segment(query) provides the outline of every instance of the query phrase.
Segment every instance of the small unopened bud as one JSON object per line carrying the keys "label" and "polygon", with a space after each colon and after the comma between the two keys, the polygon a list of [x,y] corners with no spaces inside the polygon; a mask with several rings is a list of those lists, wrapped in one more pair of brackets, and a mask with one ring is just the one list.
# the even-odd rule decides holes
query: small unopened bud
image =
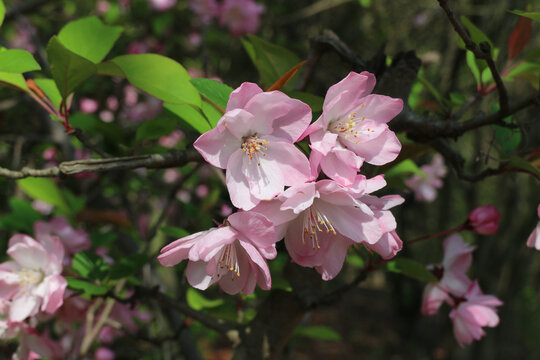
{"label": "small unopened bud", "polygon": [[464,226],[464,229],[472,231],[479,234],[485,235],[489,235],[495,233],[498,229],[499,223],[501,216],[497,209],[492,205],[487,205],[475,208],[469,215],[467,220]]}

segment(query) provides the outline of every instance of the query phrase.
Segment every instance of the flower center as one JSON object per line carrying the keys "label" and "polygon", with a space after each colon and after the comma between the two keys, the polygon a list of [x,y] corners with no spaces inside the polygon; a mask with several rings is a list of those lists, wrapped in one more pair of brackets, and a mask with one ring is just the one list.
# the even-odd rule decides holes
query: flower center
{"label": "flower center", "polygon": [[259,167],[260,165],[260,161],[259,156],[266,156],[268,142],[264,139],[259,138],[257,135],[252,135],[243,139],[244,141],[241,146],[242,146],[242,150],[249,158],[249,164],[251,165],[254,159]]}
{"label": "flower center", "polygon": [[40,270],[22,268],[18,273],[19,278],[19,282],[22,286],[26,287],[27,286],[32,286],[39,283],[43,280],[44,276],[43,272]]}
{"label": "flower center", "polygon": [[320,211],[319,211],[315,205],[313,205],[304,212],[303,225],[302,244],[305,245],[306,241],[306,237],[311,241],[313,249],[320,249],[320,245],[318,237],[318,233],[324,231],[327,233],[333,232],[331,233],[334,235],[338,234],[329,219]]}
{"label": "flower center", "polygon": [[240,269],[237,256],[236,247],[232,244],[227,244],[223,249],[218,261],[217,268],[217,273],[216,275],[218,278],[230,271],[233,275],[233,281],[235,275],[240,278]]}
{"label": "flower center", "polygon": [[[375,132],[369,126],[361,123],[365,121],[365,116],[358,116],[356,111],[347,116],[346,120],[335,120],[330,123],[328,129],[330,132],[335,133],[347,140],[352,141],[359,145],[360,141],[359,136],[369,136],[370,133]],[[361,103],[360,108],[362,108],[366,105]]]}

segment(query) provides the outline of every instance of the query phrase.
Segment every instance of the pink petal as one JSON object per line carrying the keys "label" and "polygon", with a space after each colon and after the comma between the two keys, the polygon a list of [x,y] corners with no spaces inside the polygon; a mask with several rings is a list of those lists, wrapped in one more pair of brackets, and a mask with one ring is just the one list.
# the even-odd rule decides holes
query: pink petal
{"label": "pink petal", "polygon": [[366,244],[370,249],[378,253],[383,259],[387,260],[392,258],[402,249],[403,243],[394,230],[383,234],[382,237],[374,244]]}
{"label": "pink petal", "polygon": [[[247,257],[247,261],[253,265],[258,267],[259,271],[257,271],[257,282],[263,290],[269,290],[271,287],[271,275],[270,270],[266,261],[261,255],[257,249],[252,244],[243,241],[239,241],[239,245],[245,250],[245,254],[248,258]],[[241,251],[237,252],[241,254]]]}
{"label": "pink petal", "polygon": [[245,210],[250,210],[260,202],[260,200],[256,198],[251,194],[249,184],[247,179],[243,172],[243,168],[244,154],[240,151],[233,154],[229,160],[228,167],[226,174],[226,182],[231,201],[235,207]]}
{"label": "pink petal", "polygon": [[375,86],[376,81],[374,75],[368,72],[363,72],[359,74],[351,71],[344,79],[329,88],[325,97],[324,104],[324,109],[325,113],[328,105],[335,100],[336,97],[342,93],[347,91],[355,95],[355,97],[349,101],[354,101],[354,99],[359,99],[364,97],[370,93]]}
{"label": "pink petal", "polygon": [[189,259],[192,261],[202,260],[207,262],[217,254],[223,246],[233,243],[239,234],[234,229],[229,226],[222,226],[206,233],[195,242],[189,254]]}
{"label": "pink petal", "polygon": [[206,273],[206,262],[200,261],[194,262],[190,261],[186,269],[186,276],[188,281],[190,285],[196,288],[201,290],[205,290],[211,285],[217,281]]}
{"label": "pink petal", "polygon": [[[275,141],[272,139],[268,146],[268,150],[265,157],[261,161],[261,167],[267,166],[268,163],[273,163],[273,168],[279,168],[279,171],[282,176],[285,185],[292,186],[302,184],[310,180],[311,174],[311,170],[308,159],[303,153],[292,144],[281,141]],[[278,192],[282,192],[282,188],[278,191]],[[269,170],[264,169],[266,173]]]}
{"label": "pink petal", "polygon": [[323,172],[329,177],[334,180],[339,184],[344,186],[348,186],[352,185],[359,170],[362,164],[362,160],[355,154],[353,152],[343,148],[338,148],[336,147],[325,156],[321,161],[320,165]]}
{"label": "pink petal", "polygon": [[9,241],[9,247],[7,252],[9,256],[13,258],[18,264],[24,268],[33,269],[45,269],[48,264],[48,260],[47,253],[43,247],[43,246],[27,235],[21,234],[15,234]]}
{"label": "pink petal", "polygon": [[357,117],[365,116],[366,121],[374,121],[382,123],[387,123],[402,111],[403,107],[403,101],[398,98],[392,98],[387,96],[372,94],[361,99],[361,103],[364,105],[356,109]]}
{"label": "pink petal", "polygon": [[361,143],[358,145],[353,147],[349,146],[356,154],[364,158],[366,162],[375,165],[383,165],[396,159],[401,149],[401,144],[394,133],[394,132],[387,128],[383,133],[374,139],[366,142]]}
{"label": "pink petal", "polygon": [[306,104],[299,100],[290,98],[284,94],[279,92],[277,92],[281,98],[281,106],[287,109],[287,113],[273,121],[274,132],[271,134],[276,137],[284,139],[289,142],[293,143],[298,141],[303,136],[311,122],[312,115],[311,108]]}
{"label": "pink petal", "polygon": [[421,311],[424,316],[430,316],[436,314],[438,310],[444,301],[448,299],[447,293],[437,285],[431,283],[426,285],[423,294]]}
{"label": "pink petal", "polygon": [[[244,109],[256,118],[253,131],[259,134],[273,134],[276,130],[277,132],[274,136],[282,137],[293,143],[307,128],[311,119],[310,107],[298,100],[292,99],[283,93],[278,91],[272,91],[258,94],[249,100]],[[279,129],[280,124],[284,126],[284,129]],[[279,121],[275,125],[274,121]]]}
{"label": "pink petal", "polygon": [[296,214],[298,214],[310,207],[313,203],[314,198],[318,197],[318,194],[316,192],[316,187],[314,182],[309,182],[299,185],[293,186],[283,192],[278,198],[283,202],[279,210],[292,210]]}
{"label": "pink petal", "polygon": [[383,174],[375,176],[374,177],[366,180],[366,188],[365,192],[369,194],[370,193],[374,192],[382,188],[387,184],[384,178]]}
{"label": "pink petal", "polygon": [[325,156],[337,145],[338,134],[333,133],[325,130],[320,130],[315,132],[310,135],[310,148],[320,153]]}
{"label": "pink petal", "polygon": [[38,311],[40,303],[40,299],[36,296],[26,293],[28,294],[22,295],[20,294],[16,297],[12,299],[11,305],[9,311],[9,320],[13,322],[20,322],[27,318],[27,317],[35,315]]}
{"label": "pink petal", "polygon": [[63,297],[67,286],[67,282],[64,277],[58,275],[47,277],[45,286],[47,290],[41,306],[41,310],[51,314],[55,312],[63,303]]}
{"label": "pink petal", "polygon": [[260,200],[270,200],[283,191],[285,182],[283,172],[281,171],[280,164],[275,157],[270,155],[270,149],[267,157],[259,157],[259,163],[252,161],[246,156],[244,157],[242,167],[242,172],[247,180],[249,185],[250,192],[252,196]]}
{"label": "pink petal", "polygon": [[231,93],[227,105],[226,112],[236,109],[240,109],[244,108],[249,100],[256,95],[262,93],[263,91],[259,86],[253,83],[244,82],[237,88]]}
{"label": "pink petal", "polygon": [[235,151],[241,151],[241,141],[230,133],[227,129],[220,129],[219,126],[201,135],[193,144],[197,151],[203,156],[206,161],[215,166],[220,168],[225,169],[230,158]]}
{"label": "pink petal", "polygon": [[353,244],[351,241],[341,236],[336,236],[336,238],[327,252],[324,262],[322,265],[316,267],[316,270],[322,275],[322,279],[326,281],[333,279],[341,270],[343,266],[344,260],[346,256],[349,246]]}
{"label": "pink petal", "polygon": [[254,212],[238,212],[229,216],[228,220],[233,228],[236,229],[243,238],[254,245],[258,248],[263,248],[272,247],[277,241],[275,230],[272,222],[262,215]]}

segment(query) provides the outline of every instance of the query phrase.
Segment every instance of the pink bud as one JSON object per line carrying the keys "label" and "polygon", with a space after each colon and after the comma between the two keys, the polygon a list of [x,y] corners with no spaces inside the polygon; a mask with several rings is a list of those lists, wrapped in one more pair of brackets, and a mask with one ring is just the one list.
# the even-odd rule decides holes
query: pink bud
{"label": "pink bud", "polygon": [[483,235],[489,235],[495,233],[498,229],[498,227],[501,216],[497,209],[492,205],[488,205],[475,208],[469,215],[467,221],[464,228]]}
{"label": "pink bud", "polygon": [[88,98],[81,98],[79,105],[82,112],[89,114],[96,112],[99,106],[98,102],[96,100]]}

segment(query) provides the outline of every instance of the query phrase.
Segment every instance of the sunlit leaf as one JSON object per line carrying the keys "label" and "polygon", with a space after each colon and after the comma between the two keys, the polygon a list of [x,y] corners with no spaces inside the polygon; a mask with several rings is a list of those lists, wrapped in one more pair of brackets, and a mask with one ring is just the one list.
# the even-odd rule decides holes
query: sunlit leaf
{"label": "sunlit leaf", "polygon": [[201,133],[211,130],[211,126],[204,116],[197,110],[193,107],[189,105],[185,104],[175,104],[163,103],[164,108],[170,111],[181,118],[186,124],[190,126],[195,130]]}
{"label": "sunlit leaf", "polygon": [[101,285],[97,285],[88,281],[82,279],[71,277],[65,277],[68,284],[68,288],[72,290],[79,291],[91,296],[92,295],[102,295],[106,294],[108,290],[105,286]]}
{"label": "sunlit leaf", "polygon": [[28,86],[27,85],[25,79],[22,74],[18,73],[17,73],[0,72],[0,83],[10,86],[22,91],[29,92]]}
{"label": "sunlit leaf", "polygon": [[44,92],[56,108],[59,108],[62,97],[54,80],[46,78],[38,78],[33,80],[39,88]]}
{"label": "sunlit leaf", "polygon": [[304,326],[298,327],[295,331],[295,336],[301,336],[317,340],[336,341],[342,341],[341,335],[333,329],[326,326],[320,325],[314,326]]}
{"label": "sunlit leaf", "polygon": [[224,303],[224,299],[209,299],[205,297],[198,291],[190,287],[186,290],[186,300],[189,306],[196,310],[202,310],[206,308],[214,308],[219,306]]}
{"label": "sunlit leaf", "polygon": [[524,17],[529,18],[533,20],[538,21],[540,22],[540,12],[527,12],[520,10],[514,10],[509,12]]}
{"label": "sunlit leaf", "polygon": [[436,277],[422,264],[412,259],[406,258],[399,258],[386,263],[386,269],[391,272],[399,273],[417,280],[424,282],[434,282],[438,281]]}
{"label": "sunlit leaf", "polygon": [[68,214],[71,211],[57,185],[51,179],[45,178],[34,178],[31,177],[17,180],[17,184],[24,193],[33,199],[40,200],[48,203],[57,207],[58,211],[64,214]]}
{"label": "sunlit leaf", "polygon": [[462,23],[467,29],[471,38],[476,44],[480,44],[482,42],[488,42],[491,48],[493,48],[493,44],[486,34],[473,24],[467,17],[463,16],[460,17]]}
{"label": "sunlit leaf", "polygon": [[227,85],[214,80],[202,78],[191,79],[191,82],[200,93],[209,100],[224,109],[225,109],[231,93],[233,89]]}
{"label": "sunlit leaf", "polygon": [[0,51],[0,72],[17,73],[22,73],[31,71],[40,70],[41,68],[32,55],[28,51],[19,49],[12,49]]}

